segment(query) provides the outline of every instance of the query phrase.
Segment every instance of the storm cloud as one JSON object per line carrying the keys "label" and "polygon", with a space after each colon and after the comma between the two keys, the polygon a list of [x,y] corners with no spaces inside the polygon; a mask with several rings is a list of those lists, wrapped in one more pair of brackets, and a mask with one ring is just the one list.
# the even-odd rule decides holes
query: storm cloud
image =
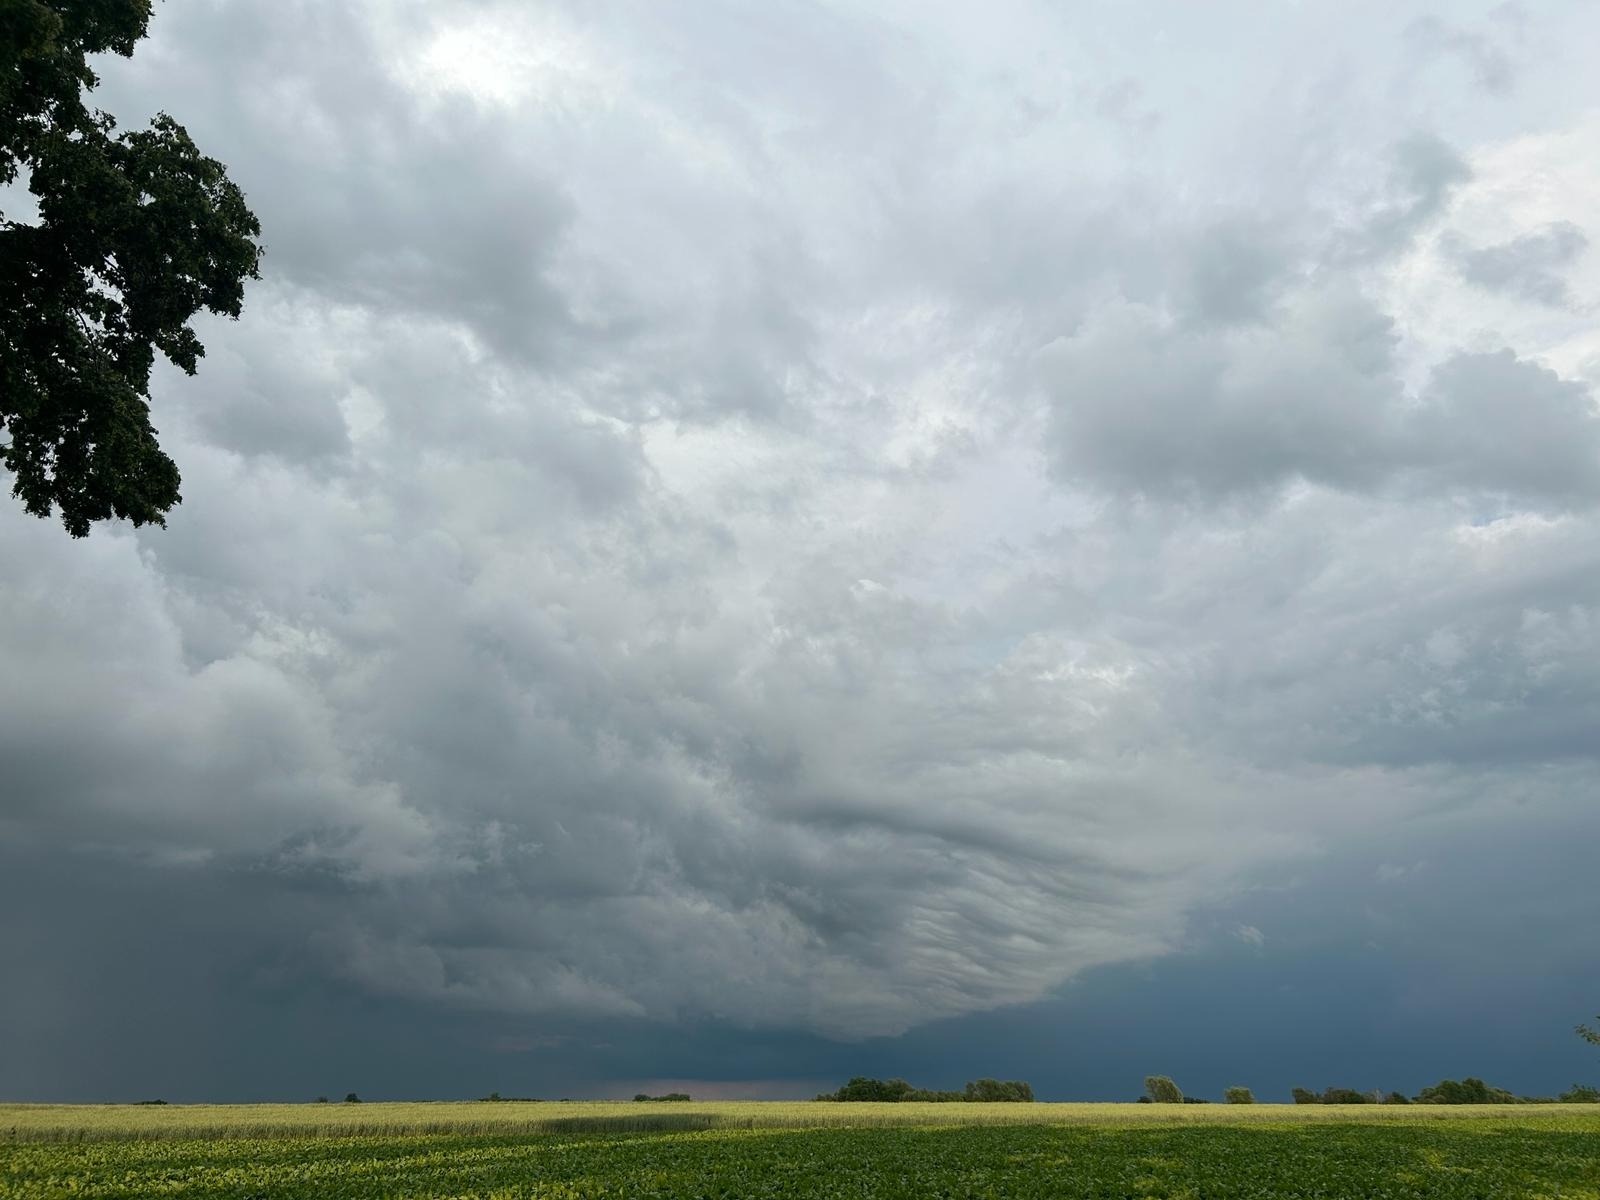
{"label": "storm cloud", "polygon": [[[464,1087],[445,1059],[589,1092],[652,1078],[807,1092],[866,1055],[931,1085],[972,1064],[934,1031],[967,1028],[995,1061],[1112,1072],[993,1013],[1063,1005],[1093,1031],[1156,975],[1211,997],[1225,978],[1301,987],[1381,941],[1382,983],[1340,1011],[1350,1038],[1418,1007],[1419,980],[1438,972],[1468,998],[1513,962],[1533,1008],[1565,1030],[1600,1004],[1592,931],[1565,917],[1600,903],[1593,876],[1549,865],[1594,832],[1600,745],[1600,336],[1592,326],[1598,94],[1581,57],[1600,27],[1585,4],[1440,15],[1414,4],[1089,6],[513,4],[166,4],[133,60],[105,63],[101,102],[128,122],[168,109],[247,191],[269,250],[240,322],[207,322],[199,376],[160,375],[153,418],[185,481],[167,530],[104,529],[80,543],[10,507],[0,511],[0,863],[1,1024],[28,1047],[0,1067],[0,1094],[19,1098],[129,1094],[156,1077],[190,1096],[312,1093],[329,1056],[395,1094]],[[1528,881],[1496,922],[1472,898],[1482,872]],[[1495,1016],[1467,999],[1432,1016],[1468,1045]],[[1559,1046],[1506,1087],[1564,1087]],[[143,1027],[182,1066],[161,1077],[127,1032]],[[1440,933],[1470,911],[1488,931],[1470,950]],[[411,1075],[389,1063],[408,1040],[422,1045]],[[1243,1044],[1219,1000],[1217,1045]]]}

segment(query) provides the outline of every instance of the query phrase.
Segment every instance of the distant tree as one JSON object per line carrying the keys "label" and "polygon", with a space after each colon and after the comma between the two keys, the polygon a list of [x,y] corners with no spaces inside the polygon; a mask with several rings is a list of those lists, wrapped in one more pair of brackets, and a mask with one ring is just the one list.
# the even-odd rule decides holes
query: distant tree
{"label": "distant tree", "polygon": [[903,1098],[912,1102],[933,1102],[940,1103],[963,1102],[968,1099],[964,1091],[948,1090],[933,1090],[921,1088],[915,1088]]}
{"label": "distant tree", "polygon": [[1391,1104],[1408,1104],[1412,1102],[1404,1094],[1397,1091],[1391,1091],[1385,1098],[1384,1102]]}
{"label": "distant tree", "polygon": [[[1574,1028],[1577,1035],[1590,1044],[1600,1045],[1600,1030],[1581,1023]],[[1600,1021],[1600,1014],[1595,1018]]]}
{"label": "distant tree", "polygon": [[1572,1088],[1560,1094],[1557,1098],[1561,1103],[1600,1103],[1600,1090],[1592,1086],[1575,1084]]}
{"label": "distant tree", "polygon": [[32,515],[58,515],[71,537],[85,536],[92,522],[120,516],[137,525],[159,523],[180,498],[178,468],[159,446],[149,415],[150,378],[157,352],[191,376],[205,350],[189,322],[201,310],[236,318],[241,310],[244,280],[258,278],[260,226],[221,162],[203,156],[181,125],[162,112],[144,129],[117,133],[115,118],[85,105],[83,94],[99,83],[89,59],[111,52],[127,58],[147,32],[152,0],[0,0],[0,187],[23,179],[39,213],[32,223],[0,217],[0,467],[13,474],[12,493]]}
{"label": "distant tree", "polygon": [[324,1095],[319,1095],[314,1102],[321,1104],[325,1104],[329,1102],[328,1097]]}
{"label": "distant tree", "polygon": [[1153,1103],[1182,1103],[1184,1098],[1180,1089],[1169,1076],[1153,1075],[1145,1078],[1145,1090]]}
{"label": "distant tree", "polygon": [[904,1100],[915,1089],[903,1079],[882,1080],[868,1077],[853,1077],[831,1097],[839,1101],[895,1102]]}
{"label": "distant tree", "polygon": [[1212,1102],[1207,1098],[1190,1095],[1186,1095],[1182,1097],[1182,1103],[1187,1104],[1208,1104]]}
{"label": "distant tree", "polygon": [[1004,1081],[985,1078],[967,1082],[965,1089],[965,1097],[968,1101],[981,1102],[1031,1102],[1035,1099],[1031,1087],[1026,1081]]}
{"label": "distant tree", "polygon": [[355,1092],[347,1093],[343,1103],[352,1104],[361,1103],[359,1096]]}
{"label": "distant tree", "polygon": [[835,1092],[818,1094],[817,1101],[914,1102],[955,1102],[972,1101],[995,1102],[1032,1102],[1035,1097],[1027,1081],[983,1079],[968,1082],[964,1091],[938,1091],[914,1087],[903,1079],[895,1078],[884,1080],[868,1077],[853,1077]]}
{"label": "distant tree", "polygon": [[1295,1104],[1316,1104],[1321,1102],[1319,1097],[1315,1093],[1300,1087],[1294,1087],[1291,1091],[1292,1099]]}
{"label": "distant tree", "polygon": [[1252,1092],[1248,1087],[1239,1086],[1225,1088],[1224,1097],[1228,1104],[1252,1104],[1256,1102]]}
{"label": "distant tree", "polygon": [[1514,1094],[1502,1089],[1488,1086],[1480,1078],[1468,1077],[1460,1081],[1445,1079],[1436,1084],[1421,1090],[1416,1098],[1418,1103],[1433,1104],[1479,1104],[1516,1103],[1518,1099]]}
{"label": "distant tree", "polygon": [[1363,1104],[1372,1102],[1367,1094],[1353,1089],[1329,1086],[1324,1091],[1318,1101],[1323,1104]]}

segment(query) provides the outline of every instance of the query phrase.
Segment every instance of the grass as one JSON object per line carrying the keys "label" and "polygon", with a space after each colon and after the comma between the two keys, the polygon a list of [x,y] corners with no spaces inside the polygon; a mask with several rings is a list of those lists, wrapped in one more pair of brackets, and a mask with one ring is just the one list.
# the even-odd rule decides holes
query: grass
{"label": "grass", "polygon": [[[184,1200],[302,1200],[451,1197],[457,1200],[617,1200],[770,1200],[900,1198],[1177,1200],[1600,1200],[1600,1114],[1520,1109],[1490,1113],[1428,1109],[1381,1117],[1363,1106],[1308,1115],[1285,1106],[1148,1113],[1134,1105],[1007,1106],[1011,1114],[973,1113],[977,1124],[907,1127],[883,1106],[857,1127],[718,1128],[691,1132],[596,1132],[590,1127],[535,1134],[396,1133],[349,1136],[347,1109],[333,1109],[318,1129],[347,1136],[272,1135],[247,1137],[242,1131],[263,1124],[239,1113],[222,1138],[175,1137],[176,1122],[159,1126],[159,1136],[0,1144],[0,1195],[10,1200],[177,1198]],[[742,1121],[794,1121],[808,1105],[704,1105],[702,1115]],[[553,1120],[623,1121],[627,1104],[562,1105]],[[404,1105],[393,1119],[415,1123],[417,1111],[468,1105]],[[676,1114],[639,1115],[634,1122],[669,1120]]]}
{"label": "grass", "polygon": [[1378,1105],[1150,1105],[1126,1103],[864,1103],[712,1101],[673,1104],[670,1109],[628,1101],[491,1102],[447,1102],[209,1105],[68,1105],[0,1104],[0,1143],[162,1138],[181,1139],[271,1138],[275,1137],[685,1132],[699,1130],[776,1130],[1013,1125],[1057,1126],[1322,1124],[1355,1122],[1374,1124],[1557,1117],[1590,1118],[1600,1131],[1600,1109],[1593,1105],[1482,1106]]}

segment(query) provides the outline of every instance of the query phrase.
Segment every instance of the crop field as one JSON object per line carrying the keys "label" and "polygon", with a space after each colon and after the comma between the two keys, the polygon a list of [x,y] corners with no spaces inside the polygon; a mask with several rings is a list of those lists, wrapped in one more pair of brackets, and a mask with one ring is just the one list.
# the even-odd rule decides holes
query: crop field
{"label": "crop field", "polygon": [[1600,1200],[1600,1113],[1592,1107],[1462,1109],[1258,1106],[1000,1105],[694,1104],[642,1113],[635,1104],[546,1104],[163,1107],[0,1106],[0,1196],[25,1200],[62,1197],[320,1198],[434,1197],[621,1198],[1060,1197],[1272,1200],[1277,1199]]}

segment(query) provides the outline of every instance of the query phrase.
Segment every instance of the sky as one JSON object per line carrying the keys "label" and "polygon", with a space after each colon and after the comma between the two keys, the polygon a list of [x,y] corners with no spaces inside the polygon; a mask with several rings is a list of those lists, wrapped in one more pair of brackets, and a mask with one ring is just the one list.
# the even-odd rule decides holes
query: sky
{"label": "sky", "polygon": [[246,191],[267,250],[240,320],[200,319],[201,372],[158,371],[152,418],[184,481],[167,529],[104,525],[85,541],[0,504],[0,1100],[210,1100],[539,1096],[807,1097],[860,1073],[949,1088],[979,1076],[1028,1079],[1041,1099],[1133,1099],[1154,1072],[1201,1096],[1241,1083],[1266,1100],[1332,1085],[1411,1092],[1448,1075],[1541,1095],[1600,1078],[1600,1056],[1572,1033],[1600,1010],[1600,250],[1600,9],[1587,3],[796,0],[356,0],[189,0],[160,6],[133,59],[104,62],[96,101],[130,127],[169,111]]}

